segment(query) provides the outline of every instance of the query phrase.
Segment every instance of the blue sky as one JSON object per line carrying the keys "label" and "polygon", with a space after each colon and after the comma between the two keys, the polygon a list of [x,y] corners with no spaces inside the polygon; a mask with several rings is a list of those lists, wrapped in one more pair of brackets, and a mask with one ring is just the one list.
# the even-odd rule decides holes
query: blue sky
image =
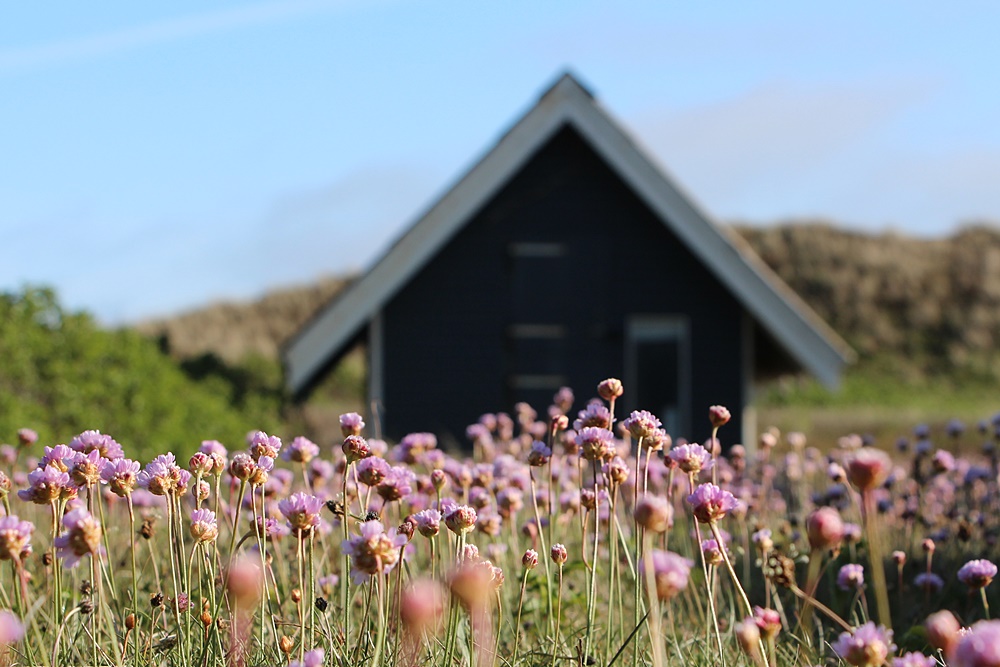
{"label": "blue sky", "polygon": [[763,3],[425,2],[306,0],[239,2],[173,0],[169,3],[103,2],[6,3],[0,11],[0,287],[14,290],[27,283],[53,285],[69,307],[90,310],[107,323],[122,323],[313,279],[320,275],[364,268],[566,68],[572,69],[700,205],[717,219],[768,222],[818,216],[862,229],[941,235],[968,221],[1000,221],[1000,91],[996,73],[1000,4],[922,2]]}

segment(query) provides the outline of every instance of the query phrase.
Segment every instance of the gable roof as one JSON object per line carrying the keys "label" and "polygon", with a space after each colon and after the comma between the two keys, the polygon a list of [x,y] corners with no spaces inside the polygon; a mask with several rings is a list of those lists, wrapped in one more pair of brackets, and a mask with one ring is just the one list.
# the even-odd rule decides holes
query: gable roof
{"label": "gable roof", "polygon": [[827,386],[836,387],[843,366],[854,358],[852,349],[737,237],[713,222],[693,204],[572,75],[565,73],[498,142],[409,228],[362,277],[316,315],[288,344],[283,351],[288,389],[299,394],[381,309],[527,162],[559,130],[569,124],[688,247],[691,252],[714,273],[754,318],[799,364]]}

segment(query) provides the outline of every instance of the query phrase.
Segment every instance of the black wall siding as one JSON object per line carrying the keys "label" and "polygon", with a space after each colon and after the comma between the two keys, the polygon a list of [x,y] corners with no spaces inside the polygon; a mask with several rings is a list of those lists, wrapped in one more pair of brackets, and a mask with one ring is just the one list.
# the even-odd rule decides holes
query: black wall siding
{"label": "black wall siding", "polygon": [[[484,412],[510,411],[517,400],[529,400],[543,414],[556,388],[516,390],[510,383],[511,374],[562,375],[577,394],[578,409],[595,391],[598,380],[625,374],[625,324],[629,315],[684,315],[689,323],[691,362],[690,432],[671,434],[701,440],[708,436],[707,408],[716,402],[731,407],[735,420],[722,431],[723,443],[733,443],[740,433],[739,414],[743,403],[742,306],[575,132],[565,127],[383,307],[385,432],[394,439],[414,430],[431,430],[464,444],[464,428]],[[511,324],[550,324],[564,327],[563,341],[514,340],[509,336]],[[562,256],[529,259],[512,255],[511,243],[563,244]],[[627,386],[617,416],[643,407]]]}

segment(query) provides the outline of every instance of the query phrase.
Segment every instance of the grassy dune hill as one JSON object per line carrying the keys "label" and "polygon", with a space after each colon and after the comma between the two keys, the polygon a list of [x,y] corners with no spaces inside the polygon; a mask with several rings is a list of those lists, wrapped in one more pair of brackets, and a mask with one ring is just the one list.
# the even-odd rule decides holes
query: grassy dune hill
{"label": "grassy dune hill", "polygon": [[[761,257],[859,352],[859,363],[847,373],[842,391],[832,395],[805,378],[788,378],[759,389],[760,425],[775,423],[785,429],[802,429],[830,438],[855,430],[893,438],[916,421],[942,422],[953,415],[974,421],[1000,408],[1000,353],[1000,231],[983,226],[963,228],[949,238],[921,239],[896,233],[864,234],[814,220],[763,227],[736,225],[735,229]],[[217,304],[137,325],[138,331],[155,338],[193,376],[225,375],[246,391],[280,392],[280,369],[276,357],[281,344],[347,283],[342,279],[328,278],[311,285],[275,291],[254,302]],[[323,439],[336,435],[335,415],[342,409],[360,409],[364,375],[363,356],[358,352],[350,356],[302,410],[285,410],[290,426]]]}

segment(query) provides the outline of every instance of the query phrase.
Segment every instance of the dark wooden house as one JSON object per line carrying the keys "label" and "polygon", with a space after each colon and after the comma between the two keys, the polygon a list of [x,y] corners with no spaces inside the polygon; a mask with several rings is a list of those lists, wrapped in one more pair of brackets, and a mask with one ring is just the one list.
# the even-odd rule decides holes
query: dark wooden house
{"label": "dark wooden house", "polygon": [[564,75],[455,185],[425,212],[366,274],[318,314],[286,347],[284,355],[289,390],[301,396],[359,339],[368,342],[368,393],[387,437],[398,438],[410,431],[430,431],[463,442],[465,427],[484,412],[509,411],[517,401],[527,401],[543,413],[558,388],[566,384],[576,390],[579,409],[604,377],[620,377],[626,386],[618,415],[640,407],[658,414],[671,434],[700,440],[706,436],[708,406],[719,403],[731,408],[735,424],[727,429],[730,444],[755,427],[747,411],[755,380],[770,374],[806,371],[832,387],[852,354],[848,347],[744,245],[696,206],[571,75]]}

